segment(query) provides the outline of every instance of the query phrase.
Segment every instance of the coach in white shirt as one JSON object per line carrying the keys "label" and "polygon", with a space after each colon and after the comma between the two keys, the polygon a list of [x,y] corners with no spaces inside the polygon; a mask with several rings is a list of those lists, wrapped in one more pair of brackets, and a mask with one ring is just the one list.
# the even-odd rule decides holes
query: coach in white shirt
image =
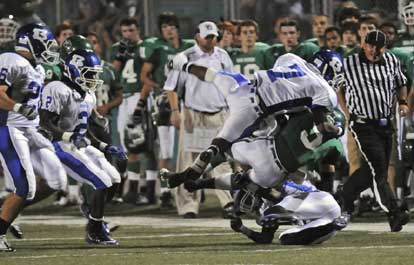
{"label": "coach in white shirt", "polygon": [[[168,76],[163,89],[168,90],[168,97],[172,109],[171,122],[175,127],[180,128],[180,135],[179,152],[177,164],[177,171],[181,171],[190,166],[200,151],[204,150],[219,131],[222,126],[227,115],[227,106],[224,98],[218,89],[213,84],[202,81],[195,76],[184,72],[171,71]],[[187,54],[190,61],[206,67],[212,67],[218,70],[232,71],[233,65],[231,60],[226,51],[216,46],[217,42],[218,30],[216,24],[210,21],[204,21],[198,25],[195,37],[197,44],[183,52]],[[195,218],[199,210],[200,192],[190,193],[181,186],[176,189],[176,202],[178,213],[186,218]],[[225,191],[216,190],[216,193],[224,210],[229,210],[232,205],[232,199],[230,193]],[[231,171],[230,165],[226,163],[212,171],[212,177],[218,176]],[[183,109],[180,114],[179,110],[179,100],[177,90],[182,102]]]}

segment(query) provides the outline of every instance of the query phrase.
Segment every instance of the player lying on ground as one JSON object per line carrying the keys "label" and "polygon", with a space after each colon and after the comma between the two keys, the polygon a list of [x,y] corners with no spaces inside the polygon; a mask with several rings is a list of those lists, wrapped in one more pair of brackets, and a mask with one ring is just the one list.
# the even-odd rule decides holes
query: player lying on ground
{"label": "player lying on ground", "polygon": [[[303,184],[307,166],[315,163],[322,158],[329,158],[332,162],[336,161],[343,152],[342,146],[336,135],[329,133],[321,133],[313,122],[312,115],[310,111],[289,114],[286,124],[280,125],[272,136],[240,139],[231,146],[231,154],[233,159],[243,165],[252,167],[245,172],[230,173],[215,179],[202,179],[185,182],[185,187],[190,191],[206,188],[222,189],[234,191],[238,190],[235,201],[235,218],[232,222],[232,227],[235,231],[243,233],[253,240],[258,243],[271,243],[275,231],[281,221],[294,221],[299,226],[286,231],[280,236],[281,244],[304,244],[319,243],[335,235],[337,231],[346,226],[346,222],[340,216],[340,208],[333,196],[326,192],[319,191],[310,183]],[[268,207],[262,211],[259,222],[263,227],[261,234],[243,227],[238,214],[244,212],[257,212],[263,199]],[[343,131],[345,123],[345,116],[340,112],[336,110],[328,116],[332,126],[338,126],[339,131]],[[272,195],[272,187],[282,193],[282,200],[276,200]]]}
{"label": "player lying on ground", "polygon": [[191,167],[180,173],[165,175],[166,170],[161,171],[162,177],[166,178],[170,187],[175,187],[181,184],[188,178],[195,179],[199,177],[213,157],[219,155],[223,156],[225,152],[229,150],[233,142],[242,137],[249,136],[257,127],[262,120],[270,115],[274,115],[276,119],[280,118],[279,123],[283,123],[283,114],[296,111],[305,107],[312,108],[313,119],[321,132],[328,132],[336,129],[329,126],[325,121],[325,110],[337,106],[337,100],[335,92],[315,69],[298,56],[291,54],[283,55],[277,60],[273,69],[257,72],[255,82],[251,82],[241,74],[234,74],[222,71],[218,72],[213,69],[188,63],[185,55],[181,53],[172,60],[171,65],[173,69],[183,69],[187,72],[191,73],[203,80],[212,82],[218,87],[225,97],[231,114],[226,120],[221,130],[208,149],[200,154]]}

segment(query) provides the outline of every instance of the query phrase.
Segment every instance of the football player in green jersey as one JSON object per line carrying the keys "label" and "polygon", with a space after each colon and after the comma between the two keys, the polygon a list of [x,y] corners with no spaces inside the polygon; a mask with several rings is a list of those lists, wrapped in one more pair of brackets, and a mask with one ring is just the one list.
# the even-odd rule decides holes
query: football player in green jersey
{"label": "football player in green jersey", "polygon": [[[177,53],[185,50],[192,46],[195,42],[181,39],[178,32],[179,28],[179,21],[175,14],[170,12],[166,13],[161,13],[158,17],[158,26],[161,36],[160,38],[151,38],[144,41],[142,55],[145,61],[142,68],[141,74],[141,78],[143,85],[139,107],[146,106],[151,90],[155,98],[156,121],[160,144],[159,148],[158,163],[161,168],[165,167],[169,168],[173,167],[170,163],[173,156],[173,152],[175,133],[175,128],[169,123],[171,109],[165,96],[161,94],[169,70],[167,64]],[[164,183],[161,183],[161,207],[171,207],[171,193]],[[147,185],[155,185],[156,178],[158,174],[156,162],[155,167],[149,168],[146,172],[153,176],[149,180],[147,177]],[[148,155],[153,160],[157,160],[153,151]]]}
{"label": "football player in green jersey", "polygon": [[328,16],[321,14],[317,15],[312,16],[312,24],[313,38],[306,40],[307,42],[311,42],[320,47],[321,48],[325,46],[325,39],[324,37],[325,31],[330,25],[329,19]]}
{"label": "football player in green jersey", "polygon": [[[119,135],[120,143],[125,150],[127,150],[124,142],[125,138],[125,131],[129,118],[133,115],[139,99],[141,84],[139,77],[142,65],[142,60],[139,54],[142,42],[140,35],[140,27],[137,20],[134,18],[125,18],[120,21],[120,27],[122,39],[111,47],[110,56],[110,60],[116,70],[120,73],[121,79],[121,85],[123,89],[123,100],[118,109],[117,126]],[[138,187],[140,176],[140,166],[138,154],[129,153],[128,158],[128,168],[129,190],[124,197],[125,201],[130,202],[136,202],[137,198],[140,199],[138,192]]]}
{"label": "football player in green jersey", "polygon": [[345,57],[351,51],[356,47],[358,46],[358,32],[357,34],[358,28],[358,24],[353,22],[346,22],[348,23],[344,23],[341,27],[341,34],[342,42],[345,48],[345,53],[341,56]]}
{"label": "football player in green jersey", "polygon": [[[320,159],[328,157],[332,161],[336,161],[343,153],[342,143],[337,138],[340,134],[328,133],[318,129],[314,122],[313,114],[308,110],[290,114],[285,124],[279,124],[272,136],[242,139],[232,145],[231,154],[233,158],[244,166],[252,167],[247,171],[224,175],[218,179],[206,179],[185,182],[185,187],[190,191],[205,188],[236,190],[235,200],[236,208],[234,219],[230,222],[233,230],[244,234],[257,243],[272,243],[274,233],[281,221],[304,221],[307,225],[299,225],[291,230],[285,231],[279,238],[282,244],[310,244],[318,240],[324,241],[346,226],[346,220],[337,220],[340,216],[340,207],[329,193],[317,190],[313,185],[303,179],[308,166],[317,163]],[[258,222],[262,227],[262,232],[258,233],[244,227],[239,217],[241,213],[252,212],[257,214],[263,197],[266,198],[268,206],[264,207]],[[327,124],[337,129],[343,133],[345,129],[345,115],[337,109],[327,114]],[[283,194],[276,203],[272,202],[272,187]],[[311,230],[315,232],[311,235],[304,237]],[[291,204],[294,197],[295,203]]]}
{"label": "football player in green jersey", "polygon": [[346,52],[347,52],[345,47],[343,46],[342,45],[341,40],[340,29],[336,27],[328,27],[325,32],[324,36],[325,40],[325,47],[338,53],[343,57]]}
{"label": "football player in green jersey", "polygon": [[292,53],[297,55],[305,60],[309,60],[315,52],[319,50],[318,46],[310,42],[305,42],[299,43],[300,31],[297,22],[294,20],[286,20],[280,23],[279,37],[282,43],[283,44],[276,44],[267,49],[265,53],[265,69],[271,69],[275,62],[278,57],[286,53]]}
{"label": "football player in green jersey", "polygon": [[241,49],[234,49],[230,52],[230,56],[233,62],[234,66],[234,71],[237,73],[241,73],[251,80],[255,79],[254,78],[254,74],[256,71],[265,69],[264,62],[264,50],[256,48],[256,41],[258,37],[258,30],[259,32],[258,24],[253,20],[248,19],[243,21],[239,24],[237,34],[239,37],[241,44]]}

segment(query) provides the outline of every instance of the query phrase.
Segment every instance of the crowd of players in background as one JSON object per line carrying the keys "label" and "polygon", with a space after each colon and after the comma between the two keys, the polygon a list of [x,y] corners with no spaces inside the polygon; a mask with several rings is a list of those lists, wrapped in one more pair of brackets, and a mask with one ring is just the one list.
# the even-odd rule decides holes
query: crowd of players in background
{"label": "crowd of players in background", "polygon": [[[108,45],[107,40],[103,40],[101,32],[76,32],[69,21],[55,27],[55,37],[62,51],[71,46],[92,49],[102,61],[103,71],[100,77],[105,83],[96,91],[96,110],[99,115],[93,121],[91,126],[97,138],[105,142],[123,146],[124,150],[128,151],[128,161],[108,157],[120,174],[120,181],[112,189],[112,203],[131,203],[138,206],[159,204],[162,209],[174,207],[173,201],[175,197],[178,213],[185,218],[197,218],[200,195],[185,194],[178,192],[174,195],[164,180],[159,179],[158,169],[165,168],[175,171],[180,159],[177,149],[178,143],[178,128],[186,124],[180,123],[180,114],[184,108],[169,105],[172,101],[164,90],[167,86],[168,63],[176,54],[192,47],[195,43],[208,51],[208,40],[199,37],[201,28],[195,29],[195,39],[180,39],[180,29],[179,16],[169,12],[158,15],[159,37],[149,37],[142,39],[138,22],[133,18],[122,19],[119,26],[121,39],[106,50],[102,49]],[[405,26],[405,32],[399,33],[400,27],[391,21],[384,21],[378,12],[363,12],[350,2],[339,10],[337,23],[332,25],[332,19],[325,15],[314,15],[312,19],[313,38],[302,41],[299,23],[293,18],[286,17],[278,19],[274,24],[275,43],[259,42],[260,27],[253,19],[216,22],[219,32],[215,44],[226,51],[232,63],[231,72],[241,73],[250,80],[254,79],[255,72],[272,68],[279,57],[287,53],[293,53],[307,61],[313,58],[314,54],[322,49],[329,49],[336,52],[344,58],[361,51],[361,44],[368,32],[378,29],[384,32],[387,37],[387,51],[396,55],[400,61],[410,89],[413,77],[414,45],[411,39],[414,34],[413,25]],[[413,162],[408,150],[406,155],[399,159],[396,151],[391,159],[388,182],[402,204],[406,203],[405,198],[414,196],[414,181],[409,173]],[[333,167],[323,167],[316,169],[313,179],[316,186],[331,193],[336,194],[344,180],[348,177],[349,167],[355,166],[351,160],[343,159]],[[70,180],[66,188],[59,190],[55,205],[80,204],[85,215],[89,216],[92,193],[89,188]],[[14,35],[19,28],[18,21],[4,17],[0,22],[1,49],[4,52],[14,48],[9,44],[14,42]],[[360,214],[363,210],[374,211],[379,209],[369,189],[360,196],[354,215]],[[217,194],[221,203],[223,218],[231,218],[233,214],[233,202],[231,196]],[[44,65],[46,76],[46,83],[62,79],[61,68]],[[185,91],[177,90],[178,98],[182,99]],[[192,147],[201,151],[204,146],[196,145]],[[399,144],[394,141],[396,150]],[[410,147],[409,141],[404,145]],[[202,138],[196,141],[206,141]],[[158,194],[158,184],[161,188]]]}

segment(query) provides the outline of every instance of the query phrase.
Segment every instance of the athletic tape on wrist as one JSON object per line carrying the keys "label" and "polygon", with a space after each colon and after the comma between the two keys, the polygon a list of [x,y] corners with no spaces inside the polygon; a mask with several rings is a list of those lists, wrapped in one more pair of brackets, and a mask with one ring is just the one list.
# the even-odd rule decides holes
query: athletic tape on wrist
{"label": "athletic tape on wrist", "polygon": [[205,77],[205,81],[209,82],[213,82],[214,79],[218,72],[218,71],[213,68],[209,67],[206,72]]}
{"label": "athletic tape on wrist", "polygon": [[72,132],[64,132],[62,135],[62,139],[64,142],[68,142],[69,143],[73,134],[75,133]]}
{"label": "athletic tape on wrist", "polygon": [[22,105],[23,104],[17,103],[13,106],[13,109],[12,109],[14,112],[18,112]]}

